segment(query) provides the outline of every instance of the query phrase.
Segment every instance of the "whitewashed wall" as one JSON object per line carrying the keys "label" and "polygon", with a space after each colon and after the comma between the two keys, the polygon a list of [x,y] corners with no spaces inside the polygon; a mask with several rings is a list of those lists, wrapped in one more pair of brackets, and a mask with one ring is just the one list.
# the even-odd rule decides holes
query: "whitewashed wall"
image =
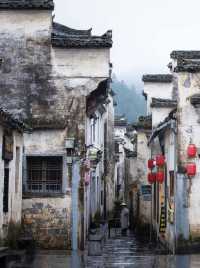
{"label": "whitewashed wall", "polygon": [[[193,94],[200,93],[200,73],[177,73],[178,86],[177,84],[178,90],[179,101],[178,108],[179,120],[178,135],[179,157],[179,165],[186,166],[186,163],[191,162],[195,162],[197,167],[197,173],[195,177],[191,179],[191,186],[187,185],[188,192],[186,198],[190,199],[189,200],[188,215],[190,230],[190,234],[193,238],[200,237],[200,212],[199,208],[200,200],[199,192],[200,186],[200,160],[198,155],[195,159],[188,159],[187,154],[187,148],[190,142],[194,143],[200,149],[200,125],[199,120],[200,116],[200,112],[198,108],[194,108],[190,103],[190,98]],[[186,176],[184,180],[188,180]]]}
{"label": "whitewashed wall", "polygon": [[152,98],[156,98],[171,99],[172,97],[172,83],[149,82],[145,82],[144,85],[144,93],[148,94],[147,95],[147,114],[151,114],[151,106],[150,108]]}
{"label": "whitewashed wall", "polygon": [[45,37],[43,36],[49,37],[50,29],[51,31],[52,17],[52,12],[46,10],[42,11],[36,10],[6,10],[1,10],[0,13],[0,21],[1,19],[0,31],[3,31],[11,33],[12,31],[12,34],[17,36],[18,35],[20,39],[23,35],[28,37],[29,36],[34,36],[35,38],[35,32],[41,32],[41,36]]}
{"label": "whitewashed wall", "polygon": [[154,128],[160,123],[164,121],[164,120],[169,114],[173,109],[174,108],[166,108],[162,107],[162,108],[153,107],[152,109],[151,107],[152,119],[152,127]]}
{"label": "whitewashed wall", "polygon": [[[4,169],[5,167],[4,160],[2,160],[2,155],[3,133],[3,129],[1,125],[0,127],[0,172],[1,176],[0,185],[0,236],[5,236],[9,222],[14,221],[12,222],[19,223],[21,222],[22,204],[22,165],[23,143],[23,135],[15,131],[13,131],[14,140],[13,149],[13,160],[9,161],[9,166],[8,164],[9,172],[9,184],[8,209],[8,213],[4,213],[3,210],[3,205],[4,183]],[[18,183],[16,183],[16,147],[19,147],[20,152],[19,165]],[[3,229],[3,223],[4,225],[6,229]]]}

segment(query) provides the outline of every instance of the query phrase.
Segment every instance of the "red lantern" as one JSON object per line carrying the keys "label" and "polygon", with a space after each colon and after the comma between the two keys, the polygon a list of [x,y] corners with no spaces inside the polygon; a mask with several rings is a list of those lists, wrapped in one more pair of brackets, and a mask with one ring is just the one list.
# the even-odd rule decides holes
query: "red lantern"
{"label": "red lantern", "polygon": [[151,184],[155,182],[156,180],[156,174],[154,173],[148,173],[148,182]]}
{"label": "red lantern", "polygon": [[165,162],[165,156],[161,155],[157,155],[156,158],[156,165],[159,166],[163,166]]}
{"label": "red lantern", "polygon": [[187,175],[190,176],[195,176],[196,174],[196,164],[194,163],[188,163],[186,167],[187,171]]}
{"label": "red lantern", "polygon": [[194,145],[196,144],[189,144],[188,148],[187,149],[187,153],[188,157],[192,158],[196,156],[197,150],[196,146]]}
{"label": "red lantern", "polygon": [[164,179],[164,172],[162,171],[158,171],[156,174],[156,181],[159,183],[163,183]]}
{"label": "red lantern", "polygon": [[153,169],[154,167],[154,159],[149,159],[148,162],[148,167],[149,169]]}

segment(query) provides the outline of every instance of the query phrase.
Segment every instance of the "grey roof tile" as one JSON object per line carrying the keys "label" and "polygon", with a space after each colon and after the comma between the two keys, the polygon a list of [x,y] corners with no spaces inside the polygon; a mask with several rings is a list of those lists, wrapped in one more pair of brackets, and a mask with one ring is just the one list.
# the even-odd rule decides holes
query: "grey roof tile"
{"label": "grey roof tile", "polygon": [[54,4],[53,0],[0,0],[0,9],[42,9],[53,10],[54,8]]}

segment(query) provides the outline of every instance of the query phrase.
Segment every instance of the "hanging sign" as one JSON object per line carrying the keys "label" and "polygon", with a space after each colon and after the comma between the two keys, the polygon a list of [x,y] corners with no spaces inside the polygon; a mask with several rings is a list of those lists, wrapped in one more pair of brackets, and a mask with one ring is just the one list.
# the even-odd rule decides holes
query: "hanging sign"
{"label": "hanging sign", "polygon": [[160,221],[159,232],[161,233],[165,233],[166,225],[166,213],[165,208],[163,205],[161,208]]}
{"label": "hanging sign", "polygon": [[141,195],[143,196],[143,200],[146,201],[151,201],[151,196],[152,190],[151,189],[151,185],[142,185],[141,188]]}
{"label": "hanging sign", "polygon": [[7,160],[9,161],[13,159],[13,136],[12,132],[6,132],[8,131],[4,132],[3,139],[2,154],[2,158],[3,160]]}

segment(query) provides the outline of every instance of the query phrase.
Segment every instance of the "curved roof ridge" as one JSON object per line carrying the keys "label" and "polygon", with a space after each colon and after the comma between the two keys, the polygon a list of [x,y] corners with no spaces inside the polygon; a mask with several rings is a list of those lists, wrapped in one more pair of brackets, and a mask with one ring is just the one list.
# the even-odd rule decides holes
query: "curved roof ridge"
{"label": "curved roof ridge", "polygon": [[91,28],[87,30],[77,30],[61,24],[56,22],[53,22],[52,37],[52,43],[53,47],[68,48],[111,48],[112,46],[112,32],[113,31],[109,30],[107,32],[100,36],[93,36],[92,33],[92,28]]}
{"label": "curved roof ridge", "polygon": [[91,34],[92,28],[91,28],[87,30],[80,30],[72,28],[56,22],[53,22],[53,34],[57,34],[75,36],[85,36],[83,37],[88,36],[86,37],[91,36]]}

